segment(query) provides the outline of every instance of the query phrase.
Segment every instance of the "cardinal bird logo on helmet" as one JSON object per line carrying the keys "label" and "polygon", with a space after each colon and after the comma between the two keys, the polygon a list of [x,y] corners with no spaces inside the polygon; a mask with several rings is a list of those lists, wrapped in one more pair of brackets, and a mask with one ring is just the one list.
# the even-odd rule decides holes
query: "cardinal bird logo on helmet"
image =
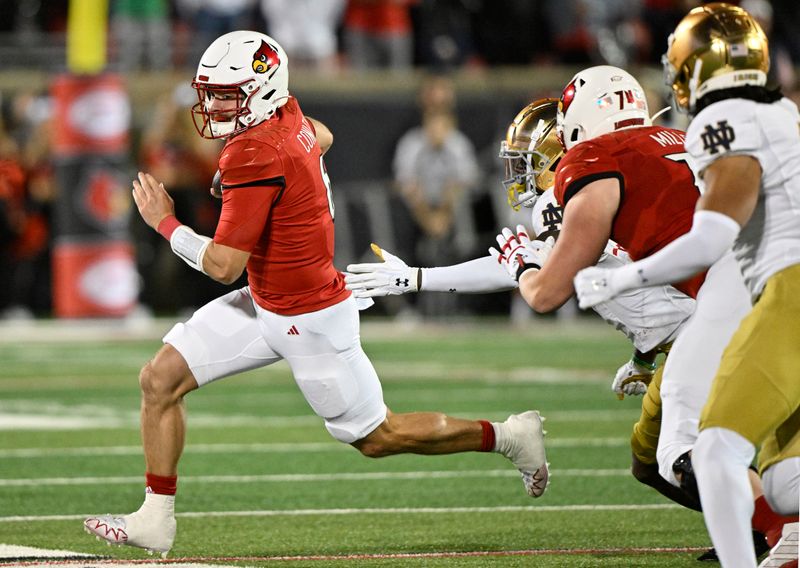
{"label": "cardinal bird logo on helmet", "polygon": [[280,58],[277,49],[263,40],[258,50],[254,53],[252,67],[255,72],[260,74],[269,72],[272,69],[277,67],[280,63]]}

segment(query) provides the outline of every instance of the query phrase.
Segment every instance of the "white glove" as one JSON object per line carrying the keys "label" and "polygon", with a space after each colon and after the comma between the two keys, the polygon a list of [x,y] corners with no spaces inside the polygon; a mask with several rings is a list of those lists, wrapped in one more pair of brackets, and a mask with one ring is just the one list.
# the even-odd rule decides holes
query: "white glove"
{"label": "white glove", "polygon": [[607,269],[595,267],[588,267],[578,272],[573,281],[580,308],[585,309],[596,306],[596,305],[612,299],[622,291],[616,282],[619,269]]}
{"label": "white glove", "polygon": [[613,381],[611,387],[621,401],[625,395],[632,396],[639,396],[645,394],[649,384],[652,380],[657,365],[647,363],[641,364],[631,358],[626,364],[619,368]]}
{"label": "white glove", "polygon": [[346,288],[352,291],[356,298],[367,298],[379,296],[398,295],[418,291],[419,268],[409,266],[401,259],[373,243],[370,249],[384,262],[372,263],[349,264],[345,276]]}
{"label": "white glove", "polygon": [[490,255],[498,261],[517,282],[522,273],[530,269],[541,269],[550,253],[555,242],[554,238],[550,237],[545,241],[531,241],[524,226],[517,224],[516,233],[505,227],[496,238],[499,247],[499,251],[493,247],[489,249]]}

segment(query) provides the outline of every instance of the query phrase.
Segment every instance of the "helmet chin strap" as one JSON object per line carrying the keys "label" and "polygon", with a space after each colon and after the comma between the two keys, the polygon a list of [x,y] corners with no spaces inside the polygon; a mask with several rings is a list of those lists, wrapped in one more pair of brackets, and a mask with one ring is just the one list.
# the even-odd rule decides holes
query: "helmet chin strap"
{"label": "helmet chin strap", "polygon": [[699,79],[703,63],[699,57],[695,63],[693,73],[688,85],[690,95],[689,100],[688,109],[690,110],[694,109],[697,99],[697,92],[699,85]]}
{"label": "helmet chin strap", "polygon": [[211,131],[214,136],[225,136],[229,134],[234,131],[236,127],[236,123],[233,121],[224,121],[226,122],[219,121],[209,120],[209,127]]}
{"label": "helmet chin strap", "polygon": [[656,119],[671,109],[671,106],[666,106],[658,111],[653,115],[650,118],[651,123],[655,122]]}

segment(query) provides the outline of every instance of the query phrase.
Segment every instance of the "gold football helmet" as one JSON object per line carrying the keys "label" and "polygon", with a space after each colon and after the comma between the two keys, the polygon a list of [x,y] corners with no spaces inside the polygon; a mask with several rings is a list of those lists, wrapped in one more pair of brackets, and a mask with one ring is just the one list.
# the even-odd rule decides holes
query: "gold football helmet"
{"label": "gold football helmet", "polygon": [[505,140],[501,142],[499,157],[504,160],[505,170],[505,178],[502,183],[508,194],[508,203],[515,210],[519,210],[520,206],[532,207],[539,195],[554,185],[555,169],[558,161],[564,153],[556,134],[556,121],[558,98],[544,98],[530,103],[518,113],[508,128]]}
{"label": "gold football helmet", "polygon": [[711,3],[693,9],[683,18],[669,38],[667,51],[662,58],[666,84],[671,87],[677,111],[694,113],[696,101],[706,94],[717,90],[749,85],[762,86],[766,84],[769,65],[768,39],[762,29],[752,16],[739,7],[724,3]]}

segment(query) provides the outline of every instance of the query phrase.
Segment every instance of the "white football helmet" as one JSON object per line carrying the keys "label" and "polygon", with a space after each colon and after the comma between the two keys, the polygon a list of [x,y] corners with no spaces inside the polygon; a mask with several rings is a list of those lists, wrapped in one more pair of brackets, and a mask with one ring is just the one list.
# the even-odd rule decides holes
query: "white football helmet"
{"label": "white football helmet", "polygon": [[559,102],[557,120],[558,135],[564,148],[568,150],[580,142],[611,132],[633,127],[648,126],[652,124],[644,91],[636,79],[624,70],[616,67],[604,65],[588,68],[576,74],[564,90]]}
{"label": "white football helmet", "polygon": [[[251,31],[234,31],[221,36],[208,47],[201,58],[192,86],[197,90],[199,102],[191,109],[197,131],[205,138],[225,138],[239,133],[272,117],[278,108],[288,101],[288,59],[286,53],[276,41],[267,35]],[[211,110],[212,93],[235,94],[236,109]]]}

